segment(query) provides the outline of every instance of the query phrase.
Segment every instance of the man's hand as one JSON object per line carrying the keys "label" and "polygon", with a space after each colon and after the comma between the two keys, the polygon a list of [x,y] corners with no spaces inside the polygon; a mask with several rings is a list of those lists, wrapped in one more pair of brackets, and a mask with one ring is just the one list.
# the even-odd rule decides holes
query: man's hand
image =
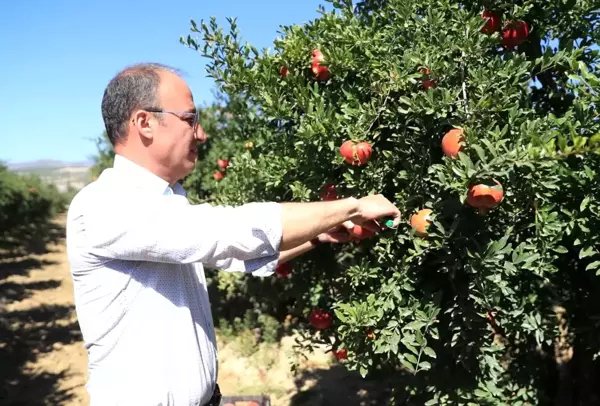
{"label": "man's hand", "polygon": [[327,232],[321,234],[317,237],[320,243],[344,243],[352,240],[352,237],[349,233],[346,227],[341,225],[332,229]]}
{"label": "man's hand", "polygon": [[379,232],[383,229],[377,221],[384,221],[389,218],[394,229],[400,222],[400,210],[382,195],[371,195],[360,199],[353,198],[353,197],[324,202],[298,203],[281,203],[282,211],[282,237],[280,245],[280,251],[285,251],[299,246],[315,238],[330,229],[348,221],[360,225],[373,232]]}
{"label": "man's hand", "polygon": [[393,220],[393,228],[398,227],[401,219],[401,214],[398,208],[392,204],[389,200],[382,195],[377,194],[375,195],[370,195],[359,199],[357,213],[350,219],[354,223],[360,225],[372,231],[377,232],[381,231],[382,227],[374,220],[376,220],[388,217]]}
{"label": "man's hand", "polygon": [[[325,243],[342,243],[351,241],[352,237],[345,226],[341,225],[331,229],[328,231],[320,234],[315,238],[320,244]],[[297,247],[280,252],[278,264],[282,264],[311,250],[315,247],[315,241],[309,241]]]}
{"label": "man's hand", "polygon": [[[357,224],[376,233],[382,229],[375,220],[385,217],[393,219],[393,226],[396,227],[400,221],[400,212],[391,202],[381,195],[372,195],[358,200],[354,200],[356,209],[350,217],[354,220],[346,220],[341,224],[317,235],[316,239],[321,243],[346,243],[358,237],[352,233],[353,227]],[[314,246],[313,242],[309,241],[292,248],[281,251],[278,264],[282,264],[290,260],[311,250]]]}

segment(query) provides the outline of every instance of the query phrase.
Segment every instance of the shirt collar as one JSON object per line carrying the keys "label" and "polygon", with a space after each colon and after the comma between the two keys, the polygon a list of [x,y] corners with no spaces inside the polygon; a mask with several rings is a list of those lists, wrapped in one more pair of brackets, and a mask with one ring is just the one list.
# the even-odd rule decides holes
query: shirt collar
{"label": "shirt collar", "polygon": [[181,184],[177,183],[171,188],[168,182],[151,172],[147,169],[139,165],[119,154],[115,154],[113,169],[116,171],[134,179],[136,187],[149,191],[159,193],[163,195],[169,195],[174,194],[186,196],[186,193]]}

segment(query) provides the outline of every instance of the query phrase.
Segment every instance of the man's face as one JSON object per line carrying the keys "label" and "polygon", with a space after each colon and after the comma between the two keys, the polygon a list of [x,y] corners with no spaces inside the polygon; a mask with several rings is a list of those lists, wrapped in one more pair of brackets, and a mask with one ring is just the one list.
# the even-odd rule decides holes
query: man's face
{"label": "man's face", "polygon": [[191,92],[184,80],[174,74],[166,72],[161,74],[161,82],[158,93],[159,107],[165,111],[172,111],[176,113],[162,113],[157,115],[162,119],[154,132],[152,144],[149,148],[150,153],[155,161],[168,173],[171,179],[178,180],[190,174],[194,169],[197,158],[197,147],[200,141],[204,141],[205,136],[200,125],[195,123],[195,115],[196,109]]}

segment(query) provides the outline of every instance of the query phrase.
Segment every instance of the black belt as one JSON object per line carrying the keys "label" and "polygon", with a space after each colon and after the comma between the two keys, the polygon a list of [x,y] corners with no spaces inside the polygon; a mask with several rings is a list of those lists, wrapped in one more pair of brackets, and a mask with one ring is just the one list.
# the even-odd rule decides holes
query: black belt
{"label": "black belt", "polygon": [[205,406],[220,406],[222,396],[218,384],[215,384],[215,387],[213,395],[209,402],[204,405]]}

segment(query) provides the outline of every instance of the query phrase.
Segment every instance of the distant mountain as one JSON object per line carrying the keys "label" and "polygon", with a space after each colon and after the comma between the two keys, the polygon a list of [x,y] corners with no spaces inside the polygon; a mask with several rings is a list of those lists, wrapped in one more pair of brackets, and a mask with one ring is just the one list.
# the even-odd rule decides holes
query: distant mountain
{"label": "distant mountain", "polygon": [[26,171],[32,169],[51,169],[55,168],[76,167],[89,167],[94,164],[90,161],[84,161],[72,162],[53,160],[39,160],[35,161],[25,162],[11,163],[7,163],[8,168],[12,170],[22,171]]}
{"label": "distant mountain", "polygon": [[72,189],[79,190],[91,181],[90,167],[94,164],[89,161],[81,161],[77,162],[73,161],[43,160],[37,160],[37,161],[10,163],[5,164],[9,169],[21,174],[31,174],[39,176],[42,181],[53,184],[61,191],[65,192]]}

